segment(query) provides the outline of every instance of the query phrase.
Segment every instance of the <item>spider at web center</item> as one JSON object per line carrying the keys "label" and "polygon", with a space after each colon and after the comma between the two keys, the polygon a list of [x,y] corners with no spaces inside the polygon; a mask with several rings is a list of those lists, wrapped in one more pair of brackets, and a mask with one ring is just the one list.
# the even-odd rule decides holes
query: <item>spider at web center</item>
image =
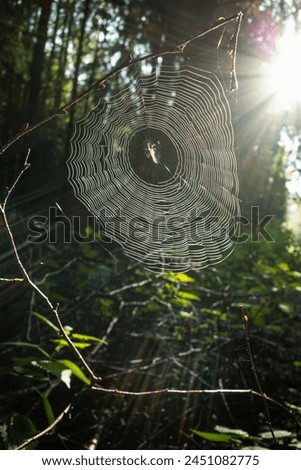
{"label": "spider at web center", "polygon": [[160,143],[158,140],[156,143],[152,143],[148,141],[146,144],[146,154],[149,159],[149,155],[150,156],[154,163],[159,164],[160,158]]}
{"label": "spider at web center", "polygon": [[178,163],[178,154],[175,145],[167,134],[159,129],[149,128],[143,128],[136,131],[131,137],[128,148],[129,160],[132,170],[139,178],[147,183],[154,184],[159,184],[167,181],[174,177],[177,171]]}

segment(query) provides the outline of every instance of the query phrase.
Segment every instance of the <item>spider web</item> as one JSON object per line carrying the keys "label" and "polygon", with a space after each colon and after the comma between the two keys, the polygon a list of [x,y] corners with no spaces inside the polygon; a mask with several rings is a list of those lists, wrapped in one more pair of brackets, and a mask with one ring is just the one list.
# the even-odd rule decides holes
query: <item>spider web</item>
{"label": "spider web", "polygon": [[232,252],[234,244],[231,238],[239,211],[237,169],[234,148],[234,138],[230,108],[225,92],[217,76],[209,72],[185,64],[172,66],[164,65],[158,61],[144,64],[119,73],[117,90],[108,93],[89,114],[76,124],[74,134],[71,140],[71,153],[67,163],[69,179],[75,195],[100,222],[104,234],[120,244],[126,255],[140,262],[151,271],[160,272],[170,271],[183,272],[192,269],[201,269],[220,262]]}

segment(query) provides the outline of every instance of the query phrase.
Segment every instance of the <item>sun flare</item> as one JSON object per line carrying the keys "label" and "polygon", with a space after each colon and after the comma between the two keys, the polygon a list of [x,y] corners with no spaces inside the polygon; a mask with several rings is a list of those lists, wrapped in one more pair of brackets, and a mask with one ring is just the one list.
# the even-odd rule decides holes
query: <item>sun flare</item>
{"label": "sun flare", "polygon": [[274,104],[281,107],[283,109],[288,109],[301,102],[301,36],[296,34],[287,33],[279,39],[276,52],[271,60],[265,65],[266,85],[268,91],[274,98]]}

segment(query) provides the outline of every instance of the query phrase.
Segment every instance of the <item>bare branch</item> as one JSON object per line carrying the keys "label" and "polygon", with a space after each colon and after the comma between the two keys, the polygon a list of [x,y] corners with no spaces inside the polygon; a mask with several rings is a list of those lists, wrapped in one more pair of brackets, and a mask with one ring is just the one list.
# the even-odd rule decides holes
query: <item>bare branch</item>
{"label": "bare branch", "polygon": [[45,301],[55,318],[62,335],[68,344],[72,349],[81,363],[84,367],[94,383],[101,380],[101,378],[96,376],[70,338],[66,332],[61,322],[58,312],[58,305],[54,306],[48,297],[36,284],[31,278],[20,258],[13,234],[10,227],[6,212],[6,208],[10,195],[24,173],[30,166],[28,162],[28,158],[30,154],[30,150],[29,150],[25,159],[24,165],[12,185],[9,189],[3,203],[0,206],[0,211],[2,214],[5,228],[18,266],[24,277],[24,279],[37,294]]}
{"label": "bare branch", "polygon": [[237,14],[236,24],[236,28],[234,33],[231,39],[230,40],[228,47],[228,53],[231,55],[232,59],[231,82],[230,80],[230,92],[233,92],[237,90],[238,86],[237,78],[236,73],[236,61],[238,42],[238,38],[240,30],[242,19],[242,13]]}
{"label": "bare branch", "polygon": [[[188,389],[184,390],[176,389],[171,389],[167,388],[140,392],[136,391],[130,391],[115,389],[107,389],[97,385],[93,385],[90,389],[96,392],[106,393],[115,395],[120,396],[135,396],[139,397],[141,396],[164,395],[166,394],[171,395],[221,395],[222,397],[227,396],[244,395],[248,395],[255,396],[262,399],[263,397],[261,392],[256,391],[252,389],[223,389],[225,388],[217,389]],[[292,411],[286,406],[274,399],[265,394],[264,395],[264,400],[267,407],[267,402],[271,403],[281,408],[292,416]],[[275,437],[274,433],[270,427],[272,436]],[[274,442],[277,444],[276,437]]]}
{"label": "bare branch", "polygon": [[262,386],[259,379],[254,361],[252,353],[250,340],[249,329],[249,320],[247,316],[242,309],[242,319],[245,333],[246,343],[246,347],[249,358],[250,359],[251,367],[255,380],[257,386],[259,391],[259,395],[262,399],[264,404],[265,412],[267,420],[267,424],[269,428],[275,445],[277,446],[277,441],[273,429],[271,421],[270,413],[267,401],[270,400],[269,399],[263,390]]}
{"label": "bare branch", "polygon": [[31,151],[32,150],[28,149],[27,154],[25,158],[24,165],[22,169],[17,176],[10,188],[9,188],[2,204],[0,204],[0,209],[2,213],[4,213],[6,209],[6,205],[7,205],[9,199],[12,192],[15,188],[23,174],[30,166],[30,162],[29,164],[28,161]]}
{"label": "bare branch", "polygon": [[43,436],[47,434],[51,431],[56,427],[58,423],[60,423],[65,416],[69,411],[71,407],[70,403],[63,411],[54,421],[54,422],[42,431],[37,434],[26,440],[14,450],[21,450],[25,448],[29,445],[36,441]]}
{"label": "bare branch", "polygon": [[241,395],[239,394],[248,395],[253,395],[261,397],[261,394],[251,389],[240,389],[236,390],[230,389],[208,389],[188,390],[168,389],[168,388],[146,391],[141,392],[120,390],[118,389],[108,389],[97,386],[99,385],[94,385],[91,389],[98,392],[107,393],[124,396],[144,396],[170,394],[190,395],[191,394],[208,395],[212,394],[219,395]]}
{"label": "bare branch", "polygon": [[110,292],[106,294],[109,296],[113,296],[121,292],[131,289],[143,286],[143,285],[148,284],[153,282],[153,279],[151,278],[147,278],[147,279],[137,282],[132,283],[128,285],[122,287],[118,289],[110,291]]}
{"label": "bare branch", "polygon": [[[82,93],[46,117],[36,123],[31,124],[25,123],[17,134],[0,149],[0,155],[4,154],[6,150],[19,140],[33,131],[62,114],[68,114],[68,110],[94,91],[104,88],[106,82],[120,71],[130,66],[135,65],[143,61],[153,59],[165,55],[169,55],[183,53],[187,45],[213,31],[234,21],[237,22],[236,30],[234,34],[235,40],[235,46],[233,50],[232,63],[232,85],[236,82],[235,59],[237,47],[237,43],[238,35],[243,14],[239,11],[238,13],[230,17],[219,20],[205,30],[198,34],[193,36],[182,43],[177,45],[172,49],[166,50],[162,50],[156,53],[151,53],[133,60],[132,55],[128,55],[124,61],[120,65],[110,72],[105,75]],[[230,88],[233,92],[232,86]]]}

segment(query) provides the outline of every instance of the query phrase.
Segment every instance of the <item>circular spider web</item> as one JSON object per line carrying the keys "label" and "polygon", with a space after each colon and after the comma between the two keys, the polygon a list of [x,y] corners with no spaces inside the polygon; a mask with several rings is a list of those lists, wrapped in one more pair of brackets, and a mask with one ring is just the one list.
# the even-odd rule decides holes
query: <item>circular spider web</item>
{"label": "circular spider web", "polygon": [[117,82],[117,89],[106,94],[89,114],[75,125],[75,131],[71,141],[71,154],[67,162],[69,179],[76,196],[100,222],[103,232],[122,246],[126,255],[139,261],[149,270],[184,272],[190,269],[199,269],[218,263],[232,252],[234,245],[231,238],[239,212],[237,171],[230,108],[221,83],[214,74],[188,65],[167,66],[156,63],[142,64],[141,69],[132,67],[125,73],[120,72]]}

